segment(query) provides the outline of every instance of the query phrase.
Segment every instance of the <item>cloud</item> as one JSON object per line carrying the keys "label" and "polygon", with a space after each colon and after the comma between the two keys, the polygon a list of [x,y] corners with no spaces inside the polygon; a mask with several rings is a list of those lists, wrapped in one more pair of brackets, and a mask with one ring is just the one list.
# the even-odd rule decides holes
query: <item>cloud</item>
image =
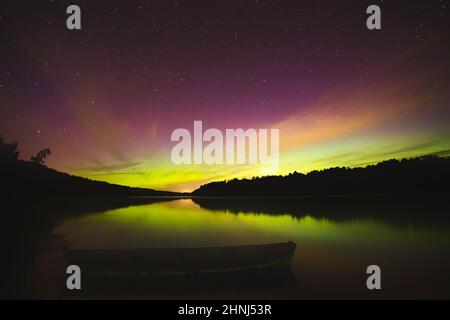
{"label": "cloud", "polygon": [[[99,165],[81,168],[79,168],[71,171],[89,172],[92,173],[115,173],[113,174],[121,173],[117,171],[119,171],[128,169],[137,166],[141,164],[141,162],[133,162],[129,163],[125,163],[113,164],[103,165],[99,163]],[[129,172],[123,172],[129,174],[131,173]]]}

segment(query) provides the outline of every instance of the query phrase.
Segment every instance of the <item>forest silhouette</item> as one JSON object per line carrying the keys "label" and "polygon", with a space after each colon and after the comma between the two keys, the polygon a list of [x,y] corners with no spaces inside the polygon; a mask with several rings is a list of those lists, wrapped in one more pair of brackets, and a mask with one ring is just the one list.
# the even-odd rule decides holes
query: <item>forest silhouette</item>
{"label": "forest silhouette", "polygon": [[178,195],[176,193],[143,188],[139,188],[117,185],[104,182],[96,181],[81,177],[75,176],[52,169],[45,165],[45,160],[47,156],[51,155],[51,150],[47,148],[41,150],[36,155],[31,157],[29,161],[21,160],[19,158],[20,153],[17,142],[7,143],[0,135],[0,174],[2,178],[2,194],[7,197],[17,197],[40,198],[50,197],[54,198],[59,197],[114,197],[147,196],[167,196]]}
{"label": "forest silhouette", "polygon": [[345,167],[338,167],[317,171],[313,171],[306,174],[296,172],[283,176],[273,176],[255,177],[251,179],[235,179],[226,181],[214,182],[203,185],[191,194],[195,196],[317,196],[344,195],[387,195],[421,193],[448,193],[450,189],[448,181],[450,181],[450,158],[433,155],[428,155],[414,158],[398,160],[393,159],[364,167],[349,168]]}
{"label": "forest silhouette", "polygon": [[[441,193],[448,194],[450,177],[450,158],[433,155],[429,155],[414,158],[398,160],[393,159],[364,167],[349,168],[345,167],[338,167],[317,171],[313,171],[306,174],[296,172],[283,176],[269,176],[213,182],[203,185],[194,191],[190,195],[195,197],[202,196],[331,196],[350,195],[395,195],[399,194],[424,193],[430,194]],[[2,194],[8,197],[23,196],[40,198],[45,197],[120,197],[143,196],[185,196],[189,195],[166,191],[158,191],[150,189],[122,186],[71,175],[49,168],[45,164],[45,158],[51,154],[51,150],[47,148],[40,151],[28,161],[18,159],[20,154],[17,142],[7,143],[0,135],[0,172],[2,179]]]}

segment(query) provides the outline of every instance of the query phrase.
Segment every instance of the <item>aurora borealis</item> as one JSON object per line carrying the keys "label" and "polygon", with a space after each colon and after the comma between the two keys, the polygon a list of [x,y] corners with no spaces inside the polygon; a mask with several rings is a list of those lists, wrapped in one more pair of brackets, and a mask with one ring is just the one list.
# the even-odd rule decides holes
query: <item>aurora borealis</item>
{"label": "aurora borealis", "polygon": [[[447,1],[396,1],[388,4],[382,1],[192,1],[110,1],[18,1],[0,5],[0,132],[6,139],[19,141],[22,158],[27,159],[45,146],[53,151],[47,162],[50,167],[84,177],[126,185],[180,191],[190,191],[209,181],[257,175],[261,169],[254,165],[175,165],[170,161],[171,132],[178,128],[191,128],[194,120],[201,120],[208,128],[280,128],[280,167],[277,175],[294,171],[305,172],[329,167],[366,165],[390,158],[402,158],[434,153],[450,155],[450,19]],[[65,28],[65,8],[70,4],[78,4],[82,11],[82,30],[70,31]],[[379,4],[382,10],[382,30],[367,30],[365,8],[370,4]]]}

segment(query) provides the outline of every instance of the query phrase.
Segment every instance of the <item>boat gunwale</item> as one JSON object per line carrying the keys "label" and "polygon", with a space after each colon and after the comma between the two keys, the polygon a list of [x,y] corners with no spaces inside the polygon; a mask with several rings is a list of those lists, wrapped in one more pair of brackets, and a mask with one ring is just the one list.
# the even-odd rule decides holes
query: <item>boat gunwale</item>
{"label": "boat gunwale", "polygon": [[291,241],[286,242],[263,244],[242,245],[230,246],[222,246],[200,247],[194,247],[172,248],[148,248],[126,249],[77,249],[65,248],[64,252],[69,254],[82,254],[103,253],[107,253],[116,254],[121,252],[128,253],[140,253],[162,251],[192,251],[213,250],[236,249],[250,249],[261,248],[280,247],[284,247],[288,246],[293,248],[295,250],[297,245]]}

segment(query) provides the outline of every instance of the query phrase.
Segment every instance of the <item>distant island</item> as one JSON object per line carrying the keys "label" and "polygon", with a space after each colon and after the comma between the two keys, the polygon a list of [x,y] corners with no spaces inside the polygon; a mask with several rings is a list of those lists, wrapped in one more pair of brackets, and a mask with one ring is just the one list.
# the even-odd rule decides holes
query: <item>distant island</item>
{"label": "distant island", "polygon": [[450,158],[433,155],[428,155],[409,159],[384,161],[374,165],[353,168],[341,167],[331,168],[319,171],[313,171],[306,174],[296,172],[283,176],[273,176],[255,177],[251,179],[235,179],[226,181],[214,182],[203,185],[192,193],[193,196],[308,196],[355,195],[393,195],[417,193],[450,193]]}

